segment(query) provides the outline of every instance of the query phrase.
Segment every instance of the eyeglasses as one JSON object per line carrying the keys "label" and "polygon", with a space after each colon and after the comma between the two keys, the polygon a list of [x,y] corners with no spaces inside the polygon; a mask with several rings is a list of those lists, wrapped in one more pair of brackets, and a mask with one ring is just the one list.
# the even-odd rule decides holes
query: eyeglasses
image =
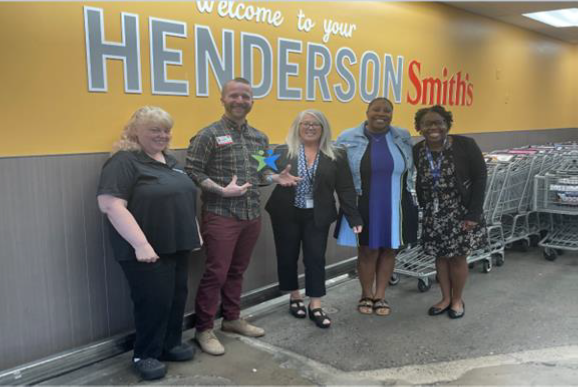
{"label": "eyeglasses", "polygon": [[298,124],[302,127],[307,128],[313,128],[317,129],[322,127],[323,126],[319,123],[315,122],[301,122]]}
{"label": "eyeglasses", "polygon": [[422,122],[421,126],[422,128],[439,127],[445,127],[446,125],[445,121],[441,120],[437,120],[439,121],[430,121]]}

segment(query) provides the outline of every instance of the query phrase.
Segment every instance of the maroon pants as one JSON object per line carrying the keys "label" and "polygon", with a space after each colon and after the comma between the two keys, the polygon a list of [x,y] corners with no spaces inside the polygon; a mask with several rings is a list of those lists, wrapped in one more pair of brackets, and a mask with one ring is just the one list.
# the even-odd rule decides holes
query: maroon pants
{"label": "maroon pants", "polygon": [[206,260],[206,268],[198,288],[195,305],[196,321],[196,331],[203,331],[213,328],[213,322],[219,306],[219,297],[221,301],[223,317],[227,320],[234,320],[239,318],[240,312],[240,300],[242,289],[243,275],[249,264],[252,253],[261,229],[261,218],[250,220],[238,220],[234,218],[226,217],[209,212],[204,212],[202,219],[202,236],[205,244]]}

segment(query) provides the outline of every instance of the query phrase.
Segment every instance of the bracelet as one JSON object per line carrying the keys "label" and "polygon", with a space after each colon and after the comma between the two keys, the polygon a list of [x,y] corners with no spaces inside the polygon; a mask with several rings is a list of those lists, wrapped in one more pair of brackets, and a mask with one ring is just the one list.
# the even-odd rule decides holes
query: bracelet
{"label": "bracelet", "polygon": [[268,183],[270,184],[274,182],[274,179],[272,174],[268,174],[266,177],[267,184]]}

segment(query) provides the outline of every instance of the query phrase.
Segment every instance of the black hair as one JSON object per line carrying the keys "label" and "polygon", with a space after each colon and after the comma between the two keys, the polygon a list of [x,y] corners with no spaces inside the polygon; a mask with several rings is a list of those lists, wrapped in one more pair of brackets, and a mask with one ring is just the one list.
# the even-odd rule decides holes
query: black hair
{"label": "black hair", "polygon": [[419,133],[421,121],[423,117],[426,113],[433,112],[439,114],[444,120],[447,126],[448,130],[450,129],[453,123],[453,116],[451,112],[447,110],[441,105],[433,105],[433,106],[421,109],[416,112],[414,119],[414,124],[415,128]]}
{"label": "black hair", "polygon": [[384,101],[389,104],[392,110],[393,110],[393,104],[388,98],[384,97],[377,97],[370,101],[368,105],[367,110],[369,110],[373,104],[379,101]]}

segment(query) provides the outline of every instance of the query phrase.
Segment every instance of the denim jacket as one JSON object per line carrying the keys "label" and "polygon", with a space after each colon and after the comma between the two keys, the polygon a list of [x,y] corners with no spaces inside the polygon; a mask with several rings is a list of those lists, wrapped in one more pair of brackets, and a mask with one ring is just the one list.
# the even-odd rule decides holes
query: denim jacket
{"label": "denim jacket", "polygon": [[[349,163],[353,177],[354,185],[358,195],[362,195],[361,184],[361,161],[368,145],[369,141],[364,132],[366,122],[363,123],[357,127],[351,128],[346,130],[339,135],[336,141],[336,145],[343,146],[347,151]],[[407,191],[411,193],[414,189],[414,184],[415,176],[412,151],[413,143],[410,135],[408,131],[402,128],[390,126],[390,130],[394,141],[404,158],[407,172]]]}

